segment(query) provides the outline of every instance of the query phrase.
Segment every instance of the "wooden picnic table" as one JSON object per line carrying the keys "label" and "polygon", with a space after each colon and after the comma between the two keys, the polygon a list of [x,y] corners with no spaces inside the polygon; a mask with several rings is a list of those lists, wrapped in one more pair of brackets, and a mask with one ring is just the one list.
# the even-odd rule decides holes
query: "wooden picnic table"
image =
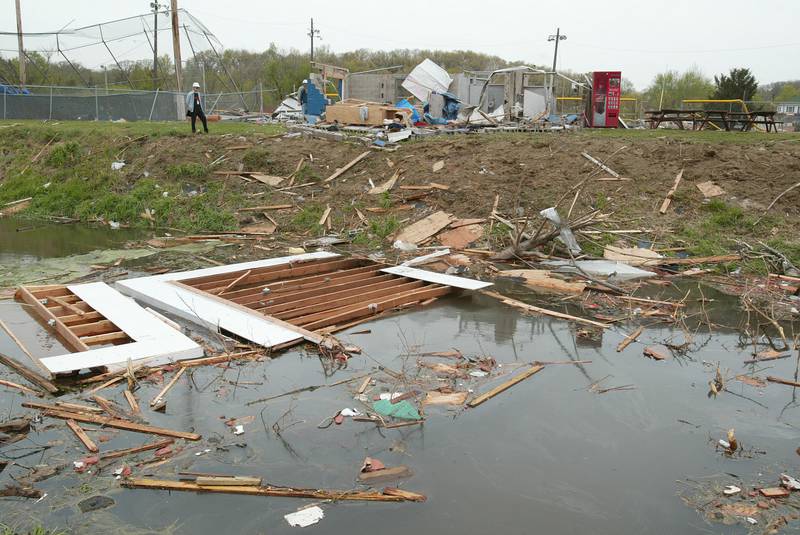
{"label": "wooden picnic table", "polygon": [[775,121],[776,112],[770,111],[734,112],[723,110],[696,110],[663,109],[647,111],[645,113],[651,129],[658,128],[662,123],[669,122],[675,123],[679,129],[686,129],[684,123],[689,122],[693,130],[705,130],[710,123],[726,131],[736,130],[741,131],[750,131],[757,125],[764,125],[767,132],[777,132],[777,125],[782,123]]}
{"label": "wooden picnic table", "polygon": [[694,129],[697,118],[696,111],[692,110],[666,109],[646,111],[647,119],[650,124],[650,129],[655,129],[665,122],[672,122],[676,124],[679,129],[685,129],[684,122],[688,122],[692,124],[692,129]]}
{"label": "wooden picnic table", "polygon": [[731,118],[732,127],[742,131],[751,131],[757,125],[764,125],[766,132],[777,132],[777,123],[774,118],[777,112],[771,111],[753,111],[751,112],[733,112],[728,114]]}

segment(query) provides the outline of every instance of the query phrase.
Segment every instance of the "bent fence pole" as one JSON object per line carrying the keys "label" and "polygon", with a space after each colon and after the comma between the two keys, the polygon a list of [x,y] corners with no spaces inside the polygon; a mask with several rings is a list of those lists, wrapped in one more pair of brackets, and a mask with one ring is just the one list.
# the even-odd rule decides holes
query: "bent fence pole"
{"label": "bent fence pole", "polygon": [[151,121],[153,116],[154,110],[158,96],[159,92],[159,88],[157,86],[155,93],[148,120]]}

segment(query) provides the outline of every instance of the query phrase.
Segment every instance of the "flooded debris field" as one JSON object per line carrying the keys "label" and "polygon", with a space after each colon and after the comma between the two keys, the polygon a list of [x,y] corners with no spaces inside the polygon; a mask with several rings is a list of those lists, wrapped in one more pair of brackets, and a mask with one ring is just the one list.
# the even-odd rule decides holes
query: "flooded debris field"
{"label": "flooded debris field", "polygon": [[[280,155],[280,166],[249,156],[248,180],[226,173],[198,178],[202,185],[159,180],[158,195],[139,198],[127,221],[98,216],[92,224],[41,213],[43,200],[1,219],[0,289],[0,521],[13,534],[35,529],[88,533],[217,533],[287,533],[303,529],[330,533],[482,532],[607,533],[786,533],[799,530],[797,389],[800,385],[798,262],[792,222],[797,207],[780,195],[790,177],[757,191],[723,175],[710,176],[732,194],[700,187],[715,158],[706,146],[650,137],[623,140],[563,133],[536,142],[511,135],[478,141],[472,136],[410,142],[387,153],[282,132],[273,136],[207,137],[210,162],[231,142]],[[153,202],[174,195],[217,205],[232,217],[224,225],[170,226]],[[305,165],[314,170],[291,195],[253,176],[283,176]],[[543,174],[559,169],[561,182],[526,175],[511,182],[513,163],[530,157]],[[123,183],[150,167],[136,145],[131,145]],[[677,152],[692,160],[658,169],[659,182],[624,176],[649,172]],[[506,150],[501,160],[475,161],[474,145]],[[724,168],[743,149],[717,144]],[[778,140],[763,150],[786,151]],[[613,167],[622,178],[603,175]]]}

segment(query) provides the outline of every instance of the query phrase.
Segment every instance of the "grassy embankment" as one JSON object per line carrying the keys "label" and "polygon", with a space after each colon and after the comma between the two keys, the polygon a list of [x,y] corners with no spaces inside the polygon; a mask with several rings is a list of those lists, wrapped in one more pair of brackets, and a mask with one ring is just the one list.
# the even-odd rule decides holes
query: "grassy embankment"
{"label": "grassy embankment", "polygon": [[[179,229],[192,232],[236,229],[240,222],[235,212],[242,206],[286,201],[285,196],[272,198],[267,190],[259,197],[245,195],[246,184],[237,180],[219,180],[210,164],[242,135],[252,148],[235,152],[226,169],[241,161],[245,168],[284,176],[294,168],[298,150],[311,150],[298,144],[292,157],[266,139],[281,132],[281,127],[236,123],[211,123],[211,135],[191,135],[188,125],[177,123],[6,122],[0,127],[0,204],[33,196],[25,215],[112,220],[133,226]],[[652,176],[661,176],[665,165],[693,151],[696,176],[725,169],[732,163],[703,160],[703,152],[716,147],[731,162],[731,154],[777,146],[795,148],[800,140],[799,134],[608,130],[586,131],[572,135],[493,134],[477,137],[443,136],[406,143],[397,159],[405,160],[409,175],[420,181],[435,179],[455,186],[437,203],[463,217],[480,215],[489,210],[495,189],[505,185],[504,203],[513,198],[517,162],[536,157],[548,168],[553,164],[545,158],[558,157],[559,143],[571,144],[560,162],[563,176],[572,170],[583,146],[607,155],[623,144],[632,148],[619,154],[631,159],[619,163],[647,176],[648,168],[634,168],[643,162],[659,172],[624,184],[622,191],[610,182],[608,188],[586,191],[577,205],[583,211],[593,208],[614,212],[617,221],[634,220],[670,229],[657,234],[658,247],[684,246],[691,255],[723,254],[735,250],[737,238],[756,246],[758,239],[786,254],[796,265],[800,264],[800,245],[796,221],[777,209],[765,214],[741,205],[734,199],[704,201],[690,183],[679,189],[672,204],[684,212],[654,219],[653,208],[659,204],[670,182],[654,183]],[[349,228],[355,207],[363,210],[367,203],[389,210],[385,215],[370,214],[369,228],[355,239],[357,244],[375,248],[414,214],[390,210],[402,202],[396,192],[367,199],[352,181],[302,202],[281,221],[281,229],[316,236],[325,230],[317,223],[328,202],[334,206],[334,223],[337,228]],[[299,180],[312,182],[353,157],[340,144],[320,142],[315,151],[315,168],[307,166]],[[540,181],[539,186],[524,191],[524,203],[536,208],[553,202],[559,194]],[[468,159],[483,149],[498,168],[504,164],[509,171],[474,178],[478,162]],[[429,175],[430,164],[421,162],[439,155],[437,146],[449,146],[441,152],[457,158],[448,160],[449,176]],[[602,255],[602,245],[617,241],[620,235],[604,234],[584,243],[588,253]],[[373,178],[386,171],[384,158],[371,158],[364,164]],[[492,246],[501,247],[509,235],[503,225],[494,225]],[[762,206],[784,187],[763,192]],[[111,163],[119,159],[129,163],[120,171],[112,171]],[[767,267],[761,261],[748,264],[748,270],[764,271]],[[487,181],[483,191],[473,191],[477,180]],[[670,152],[659,159],[652,154],[666,147]],[[511,207],[501,205],[501,211],[511,214]]]}
{"label": "grassy embankment", "polygon": [[[34,121],[6,122],[0,125],[18,124],[0,131],[0,204],[32,196],[32,203],[23,213],[28,216],[61,216],[87,220],[100,219],[117,221],[134,226],[149,226],[152,222],[141,214],[150,209],[156,226],[190,231],[235,229],[238,221],[232,211],[242,202],[235,192],[225,192],[220,182],[212,180],[211,159],[203,157],[208,138],[200,146],[187,126],[179,123],[136,122],[121,123],[68,122],[49,124]],[[241,123],[211,123],[212,139],[226,134],[267,136],[279,132],[279,128]],[[132,173],[130,166],[118,171],[112,170],[111,163],[118,160],[143,162]],[[158,147],[154,153],[143,153],[140,147],[151,140],[170,157],[166,161]],[[32,161],[50,141],[36,162]],[[186,188],[187,182],[197,187]]]}

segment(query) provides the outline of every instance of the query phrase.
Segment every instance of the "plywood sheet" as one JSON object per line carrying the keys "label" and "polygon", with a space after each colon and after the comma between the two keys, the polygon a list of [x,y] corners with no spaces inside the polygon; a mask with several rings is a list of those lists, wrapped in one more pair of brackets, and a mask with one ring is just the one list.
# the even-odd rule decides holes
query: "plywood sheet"
{"label": "plywood sheet", "polygon": [[607,245],[604,250],[604,258],[609,260],[621,262],[633,266],[639,266],[658,265],[663,257],[664,256],[650,249],[636,247],[630,248],[624,248]]}
{"label": "plywood sheet", "polygon": [[473,224],[469,225],[461,226],[448,230],[439,234],[438,238],[442,245],[456,249],[461,249],[465,248],[482,237],[484,233],[483,227],[479,224]]}
{"label": "plywood sheet", "polygon": [[430,237],[436,234],[449,225],[451,221],[451,216],[443,211],[438,211],[406,227],[397,235],[395,239],[404,242],[418,244]]}

